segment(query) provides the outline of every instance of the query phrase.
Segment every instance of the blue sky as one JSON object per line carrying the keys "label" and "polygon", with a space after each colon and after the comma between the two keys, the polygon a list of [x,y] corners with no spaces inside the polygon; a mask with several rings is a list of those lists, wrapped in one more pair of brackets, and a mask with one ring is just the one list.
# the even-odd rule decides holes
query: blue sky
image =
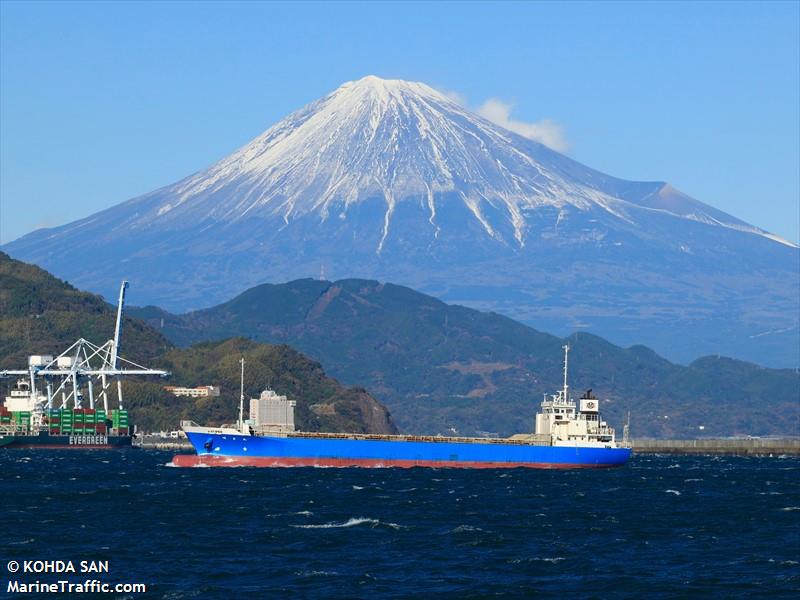
{"label": "blue sky", "polygon": [[636,180],[665,180],[694,197],[795,242],[800,238],[800,4],[796,2],[618,3],[298,3],[58,3],[2,1],[0,9],[0,242],[5,243],[38,227],[63,224],[177,180],[228,154],[292,111],[349,81],[368,74],[420,81],[461,96],[473,108],[495,98],[521,124],[549,119],[558,126],[569,156],[611,175]]}

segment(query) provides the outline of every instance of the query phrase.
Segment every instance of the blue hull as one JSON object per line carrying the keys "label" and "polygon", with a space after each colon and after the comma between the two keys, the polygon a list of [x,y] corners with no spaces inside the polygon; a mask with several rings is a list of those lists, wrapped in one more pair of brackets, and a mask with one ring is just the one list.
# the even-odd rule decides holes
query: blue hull
{"label": "blue hull", "polygon": [[485,443],[441,440],[433,441],[409,441],[402,439],[343,439],[319,437],[283,437],[228,435],[189,432],[187,435],[198,455],[177,455],[173,462],[182,466],[205,465],[249,466],[312,466],[415,467],[509,468],[520,467],[543,468],[578,468],[623,466],[632,454],[630,448],[547,446],[500,442],[488,439]]}

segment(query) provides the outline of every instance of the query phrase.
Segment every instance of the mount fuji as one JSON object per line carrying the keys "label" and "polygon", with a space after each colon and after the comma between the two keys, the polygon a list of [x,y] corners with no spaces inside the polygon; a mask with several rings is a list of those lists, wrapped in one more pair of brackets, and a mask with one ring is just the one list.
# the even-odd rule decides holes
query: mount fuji
{"label": "mount fuji", "polygon": [[487,121],[425,84],[368,77],[345,85],[290,115],[234,153],[183,180],[64,226],[35,231],[3,247],[13,257],[34,262],[79,286],[112,297],[121,277],[131,280],[140,298],[174,311],[207,307],[255,285],[317,275],[379,279],[407,285],[447,300],[500,312],[559,335],[586,329],[621,344],[646,343],[672,359],[688,361],[702,354],[720,353],[775,366],[797,366],[800,343],[800,253],[797,246],[690,197],[666,183],[626,181],[595,171],[545,146]]}

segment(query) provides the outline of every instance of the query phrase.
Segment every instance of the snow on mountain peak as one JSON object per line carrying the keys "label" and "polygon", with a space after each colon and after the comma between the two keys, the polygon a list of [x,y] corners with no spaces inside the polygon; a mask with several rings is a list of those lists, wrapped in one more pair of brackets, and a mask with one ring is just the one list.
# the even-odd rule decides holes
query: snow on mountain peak
{"label": "snow on mountain peak", "polygon": [[[445,196],[458,198],[490,237],[506,245],[523,247],[530,230],[528,215],[544,207],[556,208],[561,221],[565,210],[596,211],[631,224],[630,209],[656,208],[686,218],[740,228],[748,226],[722,213],[711,215],[704,204],[684,196],[680,204],[692,210],[672,212],[662,197],[657,197],[658,207],[635,202],[619,191],[629,183],[603,175],[533,141],[524,138],[478,116],[424,83],[384,79],[372,75],[344,84],[326,96],[289,115],[243,147],[208,168],[150,195],[154,200],[143,213],[137,213],[137,227],[156,222],[195,223],[207,220],[229,222],[252,217],[279,218],[286,227],[299,218],[316,214],[322,222],[334,217],[345,221],[352,206],[366,200],[378,200],[384,205],[380,239],[375,250],[380,254],[392,229],[393,216],[400,202],[414,202],[425,208],[432,238],[437,238],[441,227],[439,218]],[[650,191],[657,191],[662,184],[650,184]]]}
{"label": "snow on mountain peak", "polygon": [[391,98],[400,98],[404,95],[428,96],[442,102],[452,102],[449,98],[433,88],[423,83],[396,79],[385,79],[372,75],[368,75],[358,80],[347,82],[343,84],[332,93],[332,95],[343,95],[350,94],[369,95],[382,101],[387,101]]}

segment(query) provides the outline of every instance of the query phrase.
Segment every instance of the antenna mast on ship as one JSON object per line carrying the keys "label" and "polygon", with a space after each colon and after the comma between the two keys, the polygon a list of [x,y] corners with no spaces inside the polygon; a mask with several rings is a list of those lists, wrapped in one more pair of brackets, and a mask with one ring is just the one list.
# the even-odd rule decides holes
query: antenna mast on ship
{"label": "antenna mast on ship", "polygon": [[244,433],[243,413],[244,401],[244,366],[245,362],[243,356],[240,361],[241,367],[240,392],[239,418],[238,423],[238,428],[241,433]]}
{"label": "antenna mast on ship", "polygon": [[567,344],[563,346],[565,354],[564,355],[564,375],[563,392],[563,398],[565,402],[568,398],[568,353],[571,347]]}
{"label": "antenna mast on ship", "polygon": [[630,420],[630,411],[628,411],[627,418],[623,428],[623,440],[622,440],[625,444],[629,443]]}

